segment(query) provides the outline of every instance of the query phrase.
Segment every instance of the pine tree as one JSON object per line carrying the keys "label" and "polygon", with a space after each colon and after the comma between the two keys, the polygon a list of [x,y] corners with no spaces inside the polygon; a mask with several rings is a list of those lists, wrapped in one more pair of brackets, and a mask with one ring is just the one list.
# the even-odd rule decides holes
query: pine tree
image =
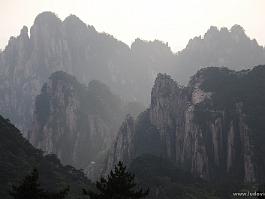
{"label": "pine tree", "polygon": [[143,191],[143,189],[140,189],[136,190],[137,185],[135,182],[135,176],[129,173],[126,169],[122,162],[120,162],[115,166],[114,171],[111,171],[109,175],[105,178],[102,177],[96,184],[97,191],[91,191],[83,190],[84,194],[89,196],[90,198],[91,199],[138,199],[143,198],[147,196],[149,192],[149,190]]}
{"label": "pine tree", "polygon": [[10,192],[10,196],[14,199],[64,199],[66,196],[69,190],[69,188],[67,188],[57,193],[50,193],[46,191],[43,190],[38,182],[39,178],[39,174],[37,170],[38,169],[34,169],[31,174],[25,177],[22,181],[20,185],[16,186],[12,185],[12,189]]}

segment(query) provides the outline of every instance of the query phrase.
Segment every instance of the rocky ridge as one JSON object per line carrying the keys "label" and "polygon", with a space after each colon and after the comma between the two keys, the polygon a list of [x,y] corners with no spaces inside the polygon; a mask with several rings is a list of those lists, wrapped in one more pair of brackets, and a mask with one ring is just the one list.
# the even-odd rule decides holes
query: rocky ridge
{"label": "rocky ridge", "polygon": [[[180,86],[166,74],[159,74],[156,79],[152,92],[151,99],[151,106],[142,115],[138,116],[134,126],[129,129],[121,128],[110,156],[106,164],[107,168],[112,166],[115,161],[122,160],[127,153],[129,148],[134,149],[134,154],[129,156],[132,157],[129,162],[126,158],[128,164],[139,155],[149,153],[168,159],[175,163],[178,167],[190,172],[194,175],[206,180],[213,181],[218,181],[226,179],[245,183],[264,182],[263,163],[264,159],[261,152],[265,149],[258,143],[265,139],[262,133],[264,125],[260,119],[257,123],[254,118],[264,117],[261,113],[258,117],[253,109],[258,110],[254,107],[264,107],[263,97],[264,77],[265,73],[264,66],[258,66],[252,70],[236,72],[223,68],[208,68],[200,70],[197,74],[193,76],[188,86],[184,87]],[[149,132],[152,127],[153,131],[158,133],[157,143],[150,144],[151,136],[146,136]],[[140,122],[147,121],[145,126],[138,128]],[[142,145],[149,145],[149,149],[143,150]],[[256,89],[259,90],[254,94],[250,92]],[[128,134],[124,136],[127,132],[135,132]],[[133,144],[130,140],[134,140]],[[161,149],[154,151],[154,149]]]}
{"label": "rocky ridge", "polygon": [[185,49],[174,55],[168,44],[157,40],[150,42],[136,39],[130,47],[105,33],[100,33],[92,26],[87,25],[76,16],[71,15],[62,21],[54,13],[44,12],[37,16],[29,33],[27,27],[23,27],[19,36],[10,38],[8,45],[0,54],[0,90],[2,94],[0,98],[0,112],[18,126],[26,137],[32,121],[35,97],[40,93],[42,86],[53,72],[61,70],[77,77],[78,81],[86,84],[94,79],[101,81],[109,86],[114,93],[129,101],[138,101],[145,105],[150,103],[149,95],[154,80],[158,72],[170,74],[181,82],[187,82],[188,78],[198,69],[205,66],[225,66],[237,69],[247,68],[259,64],[265,64],[265,51],[255,40],[251,40],[245,33],[242,27],[235,25],[229,30],[223,27],[219,30],[215,27],[211,27],[203,37],[196,37],[190,41]]}
{"label": "rocky ridge", "polygon": [[122,105],[121,101],[118,97],[111,93],[108,87],[99,81],[92,81],[86,86],[80,84],[73,76],[61,71],[52,74],[48,82],[43,85],[40,96],[39,94],[36,99],[33,124],[29,136],[30,142],[36,147],[48,154],[56,154],[63,164],[67,164],[87,170],[87,172],[91,171],[91,167],[96,167],[100,168],[101,159],[107,151],[111,144],[124,115],[122,111]]}

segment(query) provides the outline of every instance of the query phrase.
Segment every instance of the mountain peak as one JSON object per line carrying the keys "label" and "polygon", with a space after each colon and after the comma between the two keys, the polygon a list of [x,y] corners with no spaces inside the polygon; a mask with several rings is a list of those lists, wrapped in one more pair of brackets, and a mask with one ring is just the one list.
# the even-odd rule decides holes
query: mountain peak
{"label": "mountain peak", "polygon": [[20,36],[27,36],[28,38],[28,27],[27,26],[23,26],[23,27],[20,32]]}
{"label": "mountain peak", "polygon": [[156,39],[152,41],[144,40],[143,40],[139,38],[137,38],[131,45],[131,49],[136,51],[140,49],[143,50],[152,50],[150,51],[157,49],[161,49],[165,51],[167,51],[171,53],[171,48],[169,47],[167,41],[166,43],[162,41]]}
{"label": "mountain peak", "polygon": [[61,22],[61,21],[58,16],[54,13],[49,11],[44,11],[46,12],[43,12],[38,15],[37,16],[35,19],[34,24],[41,24],[50,23],[52,21],[56,21]]}
{"label": "mountain peak", "polygon": [[172,79],[170,75],[164,74],[159,73],[156,78],[155,83],[152,89],[151,96],[151,104],[154,104],[157,99],[162,98],[166,98],[170,97],[174,95],[179,91],[179,87],[177,83]]}
{"label": "mountain peak", "polygon": [[174,82],[176,81],[172,79],[171,76],[165,73],[164,74],[160,73],[159,72],[155,81],[155,86],[158,85],[160,85],[167,86],[168,84],[177,86],[177,82]]}
{"label": "mountain peak", "polygon": [[244,33],[245,31],[243,27],[237,24],[236,24],[232,26],[230,30],[231,32],[240,33]]}
{"label": "mountain peak", "polygon": [[64,19],[63,23],[69,25],[74,25],[86,27],[87,26],[80,18],[75,15],[72,14],[70,15]]}

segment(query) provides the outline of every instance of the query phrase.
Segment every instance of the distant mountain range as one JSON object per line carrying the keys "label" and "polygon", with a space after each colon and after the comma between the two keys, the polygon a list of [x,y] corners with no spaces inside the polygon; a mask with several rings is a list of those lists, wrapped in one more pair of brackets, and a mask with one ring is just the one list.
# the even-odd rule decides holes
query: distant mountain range
{"label": "distant mountain range", "polygon": [[215,27],[211,27],[203,37],[196,37],[190,41],[185,49],[175,54],[171,50],[167,44],[157,40],[151,41],[135,40],[130,47],[107,34],[97,32],[93,26],[88,26],[73,14],[62,21],[54,14],[50,12],[44,12],[37,16],[33,25],[30,29],[30,37],[27,27],[23,27],[18,37],[11,37],[9,43],[0,55],[0,90],[2,94],[0,98],[0,113],[7,117],[17,125],[25,135],[31,125],[35,98],[40,92],[42,86],[53,72],[61,70],[75,76],[82,83],[86,84],[92,80],[99,80],[109,86],[112,91],[126,101],[137,101],[145,105],[150,103],[150,92],[157,73],[168,73],[180,83],[186,83],[191,75],[195,73],[199,68],[209,66],[224,66],[238,70],[265,63],[265,51],[263,47],[259,46],[255,40],[251,40],[246,35],[242,27],[235,25],[229,30],[225,28],[219,30]]}
{"label": "distant mountain range", "polygon": [[[82,172],[73,168],[82,169],[93,180],[108,173],[120,159],[125,163],[143,185],[152,187],[149,198],[173,199],[176,195],[184,199],[197,198],[230,198],[232,192],[245,188],[252,190],[260,189],[265,180],[264,138],[265,102],[265,49],[247,36],[241,26],[235,24],[231,29],[211,27],[203,37],[196,37],[190,40],[185,49],[174,54],[166,43],[157,40],[151,41],[135,40],[130,47],[108,34],[97,32],[93,26],[88,26],[73,14],[62,21],[52,12],[44,12],[37,16],[28,34],[28,27],[23,27],[19,36],[10,38],[8,45],[0,54],[0,115],[0,151],[1,193],[6,199],[8,186],[26,174],[34,166],[38,167],[43,177],[42,181],[48,189],[61,188],[60,183],[73,185],[72,197],[78,196],[80,187],[92,185]],[[43,150],[45,156],[24,139],[26,138],[37,148]],[[19,128],[17,130],[9,120]],[[73,166],[62,166],[69,164]]]}

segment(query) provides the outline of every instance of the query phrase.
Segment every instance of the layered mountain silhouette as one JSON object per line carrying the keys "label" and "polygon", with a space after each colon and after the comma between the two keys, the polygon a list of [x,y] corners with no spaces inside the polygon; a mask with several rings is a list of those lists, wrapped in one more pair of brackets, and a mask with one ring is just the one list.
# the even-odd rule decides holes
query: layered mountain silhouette
{"label": "layered mountain silhouette", "polygon": [[34,111],[34,119],[29,134],[29,140],[33,145],[49,154],[53,153],[57,155],[63,164],[69,164],[79,168],[85,169],[91,178],[95,175],[93,169],[101,169],[103,160],[115,137],[118,129],[125,115],[130,113],[136,115],[145,109],[137,104],[123,104],[120,98],[112,93],[106,85],[96,80],[92,81],[86,86],[78,82],[75,77],[68,74],[62,71],[59,71],[52,74],[47,82],[42,87],[40,95],[37,96]]}
{"label": "layered mountain silhouette", "polygon": [[264,63],[264,48],[258,45],[256,41],[249,38],[245,33],[242,27],[235,25],[229,30],[222,27],[220,31],[215,27],[211,27],[203,37],[196,37],[190,41],[185,49],[175,54],[167,44],[157,40],[151,41],[135,40],[130,47],[108,34],[97,32],[93,26],[87,25],[73,14],[62,21],[53,13],[45,11],[37,16],[28,34],[28,27],[23,27],[19,36],[10,38],[9,43],[0,55],[0,79],[1,85],[0,112],[18,126],[26,136],[32,120],[35,97],[39,94],[44,83],[52,73],[61,70],[75,76],[82,83],[88,84],[91,80],[99,80],[109,86],[112,92],[120,96],[123,100],[132,101],[137,101],[145,105],[150,103],[150,93],[154,79],[159,72],[169,74],[179,82],[184,83],[188,82],[189,77],[195,73],[200,67],[213,66],[224,66],[236,69],[243,69]]}
{"label": "layered mountain silhouette", "polygon": [[[42,177],[41,181],[48,190],[58,190],[67,183],[73,187],[70,197],[77,197],[82,186],[92,186],[82,172],[73,168],[83,169],[90,178],[97,179],[101,174],[106,175],[118,161],[122,160],[136,175],[137,179],[144,185],[151,187],[150,198],[171,199],[177,195],[182,198],[230,198],[232,192],[246,187],[253,190],[260,189],[265,180],[264,138],[265,88],[265,49],[246,35],[244,29],[238,25],[234,25],[231,29],[212,27],[202,36],[191,39],[185,49],[173,54],[167,43],[158,40],[148,41],[137,39],[129,46],[106,33],[100,33],[92,26],[85,24],[77,16],[71,15],[62,21],[54,13],[44,12],[37,16],[29,32],[27,27],[23,27],[19,36],[10,38],[8,45],[0,54],[0,115],[0,149],[1,194],[6,198],[9,186],[24,176],[34,167],[38,168]],[[37,148],[43,150],[45,156],[21,136],[19,130]],[[9,118],[18,128],[17,130],[8,120],[3,118]],[[69,164],[73,166],[62,166]]]}
{"label": "layered mountain silhouette", "polygon": [[254,66],[259,65],[265,63],[265,52],[264,47],[260,46],[255,39],[250,39],[246,34],[243,28],[239,25],[233,25],[230,30],[224,27],[220,29],[213,26],[207,31],[203,37],[195,37],[189,41],[185,49],[177,53],[176,65],[172,72],[172,76],[179,82],[188,82],[188,78],[201,68],[206,67],[227,67],[234,70],[239,70],[252,68]]}
{"label": "layered mountain silhouette", "polygon": [[133,160],[143,155],[148,154],[169,160],[182,169],[202,179],[212,182],[223,182],[241,184],[258,184],[262,185],[265,181],[264,164],[264,157],[265,149],[262,143],[265,139],[264,135],[265,81],[265,65],[255,67],[251,70],[234,71],[226,68],[211,67],[202,69],[193,76],[187,87],[181,87],[169,76],[165,74],[159,74],[152,89],[151,104],[149,108],[138,116],[136,120],[129,116],[127,116],[120,129],[106,162],[107,173],[115,162],[123,160],[129,166]]}

